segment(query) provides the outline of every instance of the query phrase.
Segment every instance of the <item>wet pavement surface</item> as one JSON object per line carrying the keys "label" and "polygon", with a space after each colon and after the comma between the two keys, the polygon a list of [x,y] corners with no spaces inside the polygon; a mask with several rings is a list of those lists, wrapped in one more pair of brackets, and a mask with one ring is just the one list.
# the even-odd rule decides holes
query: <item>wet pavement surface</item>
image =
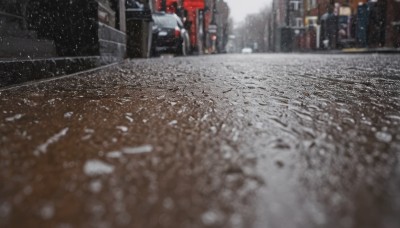
{"label": "wet pavement surface", "polygon": [[210,56],[140,60],[131,61],[92,73],[0,91],[0,227],[261,227],[375,227],[392,228],[400,226],[400,55],[219,55]]}

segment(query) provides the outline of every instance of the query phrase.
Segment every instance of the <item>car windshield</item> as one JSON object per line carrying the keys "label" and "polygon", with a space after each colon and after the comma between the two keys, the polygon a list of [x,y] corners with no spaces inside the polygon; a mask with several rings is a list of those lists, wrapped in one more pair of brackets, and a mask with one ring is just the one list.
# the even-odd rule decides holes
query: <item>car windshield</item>
{"label": "car windshield", "polygon": [[162,15],[158,16],[153,16],[155,23],[159,26],[163,28],[175,28],[177,25],[177,21],[175,17],[171,15]]}

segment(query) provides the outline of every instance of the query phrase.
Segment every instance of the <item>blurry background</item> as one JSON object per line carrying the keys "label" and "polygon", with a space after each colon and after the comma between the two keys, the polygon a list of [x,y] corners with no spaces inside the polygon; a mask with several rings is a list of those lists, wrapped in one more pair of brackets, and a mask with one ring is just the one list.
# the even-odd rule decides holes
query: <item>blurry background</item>
{"label": "blurry background", "polygon": [[147,58],[152,56],[150,52],[158,33],[152,29],[153,23],[152,14],[159,12],[177,15],[188,35],[188,54],[245,53],[339,51],[366,52],[385,51],[397,51],[400,47],[400,0],[223,0],[55,0],[51,1],[31,0],[0,0],[0,86],[59,75],[67,74],[102,65],[118,62],[126,58]]}

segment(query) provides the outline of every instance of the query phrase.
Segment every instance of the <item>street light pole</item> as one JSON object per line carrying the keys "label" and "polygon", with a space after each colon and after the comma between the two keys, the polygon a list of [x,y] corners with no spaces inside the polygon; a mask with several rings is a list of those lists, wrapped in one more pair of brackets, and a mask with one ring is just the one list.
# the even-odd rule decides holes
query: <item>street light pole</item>
{"label": "street light pole", "polygon": [[218,29],[216,23],[216,18],[215,18],[217,13],[216,6],[216,0],[213,0],[213,5],[212,16],[211,21],[209,27],[211,26],[216,29],[210,34],[211,36],[212,48],[212,52],[215,52],[216,48],[217,38],[217,33]]}

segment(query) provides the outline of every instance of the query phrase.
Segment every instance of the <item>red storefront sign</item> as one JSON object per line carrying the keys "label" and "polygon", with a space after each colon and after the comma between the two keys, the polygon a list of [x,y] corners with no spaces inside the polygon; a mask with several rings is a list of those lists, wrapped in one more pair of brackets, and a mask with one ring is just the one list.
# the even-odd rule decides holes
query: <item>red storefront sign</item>
{"label": "red storefront sign", "polygon": [[186,9],[204,9],[205,5],[205,4],[204,0],[185,0],[183,4],[183,7]]}

